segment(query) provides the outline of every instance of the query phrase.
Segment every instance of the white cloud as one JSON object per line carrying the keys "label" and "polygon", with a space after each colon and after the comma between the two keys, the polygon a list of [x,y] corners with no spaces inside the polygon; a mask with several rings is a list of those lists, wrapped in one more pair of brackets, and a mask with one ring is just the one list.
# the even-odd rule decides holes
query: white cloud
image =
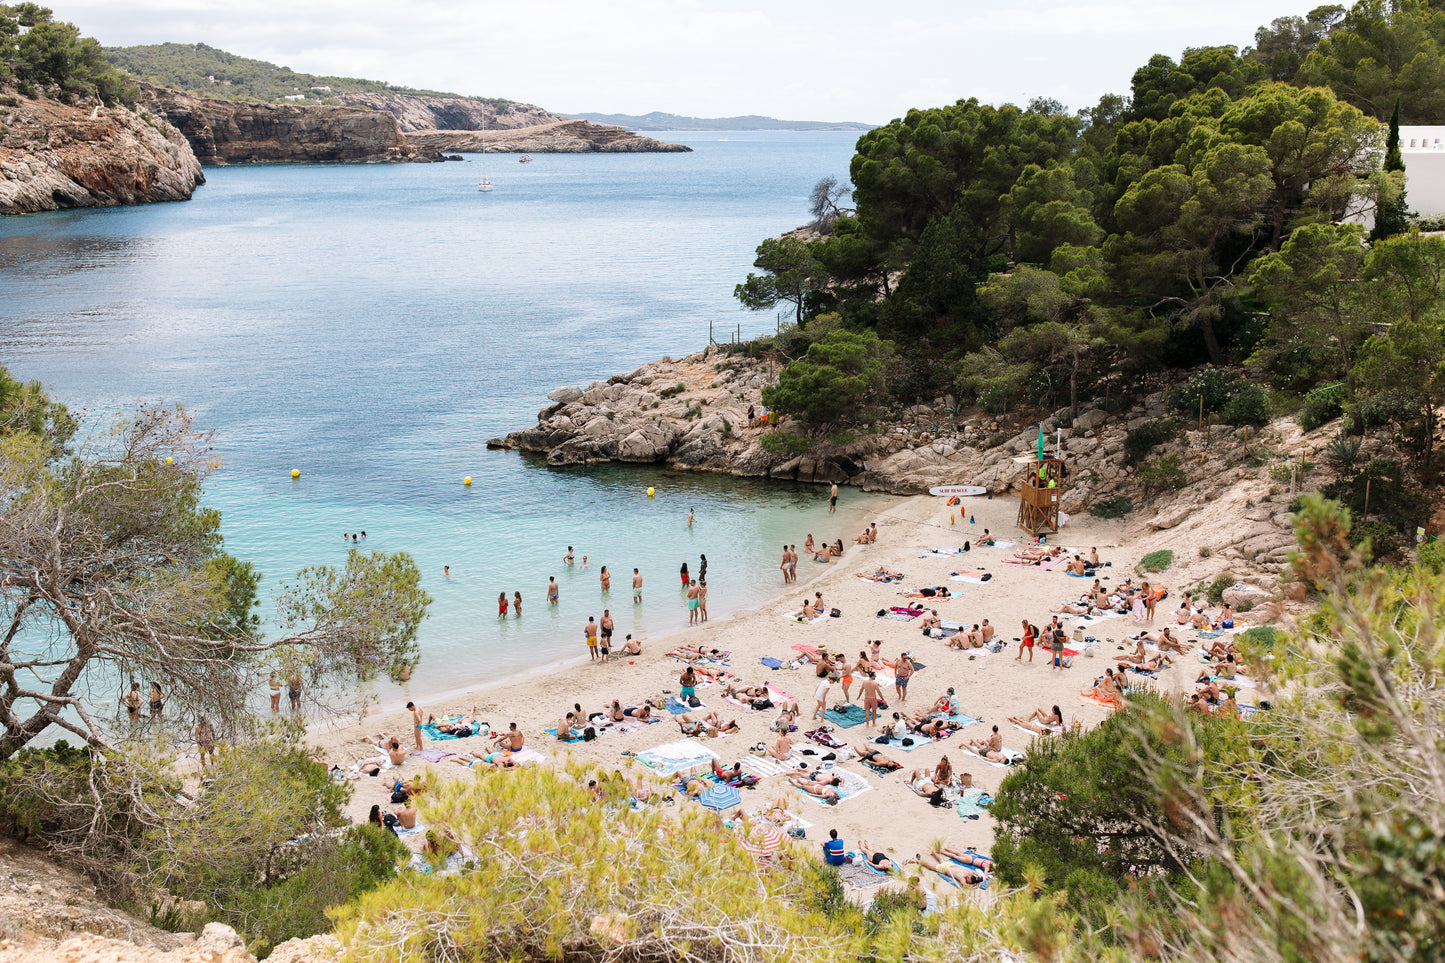
{"label": "white cloud", "polygon": [[1185,46],[1251,43],[1256,27],[1278,16],[1303,14],[1318,1],[1287,0],[1270,10],[1242,0],[1079,0],[923,0],[891,5],[869,0],[773,0],[768,4],[714,0],[541,0],[528,4],[357,0],[150,0],[75,0],[57,5],[57,14],[108,45],[194,41],[314,73],[359,76],[412,86],[529,101],[554,110],[666,111],[703,116],[757,113],[793,119],[886,121],[915,106],[934,106],[973,96],[987,101],[1025,103],[1034,96],[1050,96],[1076,108],[1090,105],[1104,92],[1126,92],[1132,72],[1156,52],[1177,56]]}

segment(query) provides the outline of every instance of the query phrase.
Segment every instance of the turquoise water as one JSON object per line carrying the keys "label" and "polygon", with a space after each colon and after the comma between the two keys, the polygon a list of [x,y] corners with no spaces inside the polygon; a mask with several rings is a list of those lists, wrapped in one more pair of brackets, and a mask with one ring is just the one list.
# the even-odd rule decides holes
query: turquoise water
{"label": "turquoise water", "polygon": [[[711,614],[749,607],[781,586],[776,567],[784,540],[801,544],[807,534],[849,540],[878,499],[847,491],[837,516],[827,516],[825,490],[635,467],[553,470],[534,457],[485,450],[485,440],[531,424],[551,387],[600,380],[666,354],[681,357],[741,323],[744,336],[773,329],[775,317],[740,311],[730,292],[748,271],[757,241],[806,221],[806,192],[821,175],[845,175],[855,137],[847,132],[688,134],[691,155],[540,155],[528,166],[489,156],[493,193],[476,192],[479,164],[216,168],[190,203],[0,219],[0,363],[96,419],[142,399],[180,402],[213,430],[225,464],[208,485],[207,502],[223,510],[227,549],[264,571],[262,614],[272,611],[268,592],[303,566],[343,560],[343,532],[368,532],[365,549],[412,552],[436,601],[422,630],[423,661],[409,687],[415,694],[449,690],[583,652],[581,626],[608,605],[624,634],[646,639],[686,624],[677,567],[707,554]],[[524,615],[498,623],[495,597],[522,591]],[[632,606],[629,579],[634,565],[645,575],[644,604]],[[544,591],[550,574],[559,579],[561,604],[549,610]],[[610,600],[599,592],[598,564],[614,573]],[[568,544],[575,547],[576,566],[560,563]]]}

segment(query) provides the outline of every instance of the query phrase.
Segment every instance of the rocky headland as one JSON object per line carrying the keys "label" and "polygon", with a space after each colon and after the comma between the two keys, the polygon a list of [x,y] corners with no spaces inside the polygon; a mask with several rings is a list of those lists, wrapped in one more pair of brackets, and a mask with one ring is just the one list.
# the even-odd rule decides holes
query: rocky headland
{"label": "rocky headland", "polygon": [[70,208],[84,208],[188,199],[205,178],[199,162],[185,138],[174,128],[144,108],[105,107],[96,104],[70,105],[43,98],[29,98],[7,94],[0,98],[0,214],[19,214]]}
{"label": "rocky headland", "polygon": [[213,99],[140,83],[143,105],[179,130],[203,165],[271,163],[377,163],[442,160],[438,153],[409,143],[392,114],[361,106],[310,106]]}
{"label": "rocky headland", "polygon": [[559,120],[535,126],[500,131],[450,130],[415,131],[407,135],[410,143],[432,150],[471,153],[629,153],[692,152],[689,147],[639,135],[620,127],[604,126],[581,120]]}
{"label": "rocky headland", "polygon": [[[709,349],[677,360],[666,358],[592,385],[560,387],[549,394],[534,426],[488,442],[488,447],[537,453],[554,467],[612,462],[665,464],[673,468],[823,484],[831,482],[891,494],[917,494],[939,484],[972,484],[987,487],[990,497],[1017,496],[1038,443],[1039,422],[1020,423],[961,408],[948,396],[910,407],[861,431],[835,434],[825,441],[809,438],[790,420],[770,432],[748,427],[748,406],[762,407],[761,390],[776,379],[777,363]],[[1318,461],[1337,423],[1306,433],[1289,417],[1259,429],[1209,428],[1187,432],[1157,449],[1156,455],[1179,455],[1186,482],[1176,491],[1149,491],[1123,450],[1128,431],[1166,414],[1163,390],[1116,414],[1086,406],[1071,420],[1068,408],[1046,415],[1042,422],[1050,452],[1060,439],[1070,472],[1061,510],[1074,515],[1112,499],[1128,498],[1136,508],[1127,517],[1128,531],[1212,568],[1226,567],[1240,579],[1237,599],[1257,601],[1276,592],[1294,542],[1289,505],[1300,492],[1331,480],[1321,465],[1307,483],[1277,466]],[[1400,455],[1382,448],[1373,457]]]}

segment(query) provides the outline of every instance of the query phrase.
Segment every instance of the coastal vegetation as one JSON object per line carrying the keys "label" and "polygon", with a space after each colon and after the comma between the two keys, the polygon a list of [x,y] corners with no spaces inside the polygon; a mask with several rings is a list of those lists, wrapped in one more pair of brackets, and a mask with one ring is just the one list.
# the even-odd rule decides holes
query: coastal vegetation
{"label": "coastal vegetation", "polygon": [[[1306,428],[1346,414],[1346,434],[1397,436],[1412,454],[1411,478],[1431,485],[1437,407],[1445,397],[1441,301],[1445,240],[1413,230],[1404,193],[1397,124],[1445,122],[1445,102],[1431,79],[1445,71],[1445,13],[1430,3],[1364,1],[1350,8],[1326,7],[1259,28],[1253,48],[1190,48],[1177,59],[1158,54],[1135,72],[1130,90],[1073,113],[1051,100],[995,107],[972,99],[916,111],[861,136],[850,167],[854,209],[835,209],[822,237],[766,239],[757,249],[757,269],[735,291],[742,306],[759,311],[785,307],[794,327],[873,332],[895,352],[873,395],[847,412],[852,419],[946,395],[974,403],[994,415],[1078,411],[1089,402],[1115,413],[1163,386],[1179,421],[1258,427],[1296,407]],[[786,331],[768,341],[800,382],[808,376],[813,339]],[[781,412],[820,426],[807,398],[783,393],[771,402]],[[1165,437],[1152,429],[1131,443],[1131,460],[1146,471],[1145,455]],[[1167,489],[1176,476],[1156,463],[1154,483]],[[1424,519],[1418,511],[1397,522],[1407,532]]]}
{"label": "coastal vegetation", "polygon": [[94,38],[81,37],[75,25],[54,20],[51,9],[27,2],[13,5],[0,4],[0,88],[12,84],[23,96],[31,97],[51,88],[62,101],[70,102],[77,98],[94,97],[109,105],[134,103],[139,92],[104,57],[100,46]]}
{"label": "coastal vegetation", "polygon": [[[461,95],[399,86],[382,81],[308,74],[260,60],[240,56],[203,44],[163,43],[159,44],[104,48],[103,55],[108,62],[131,76],[162,86],[210,98],[239,100],[280,101],[290,98],[322,101],[339,94],[415,94],[450,97]],[[502,99],[468,98],[486,103],[503,112],[512,103]]]}

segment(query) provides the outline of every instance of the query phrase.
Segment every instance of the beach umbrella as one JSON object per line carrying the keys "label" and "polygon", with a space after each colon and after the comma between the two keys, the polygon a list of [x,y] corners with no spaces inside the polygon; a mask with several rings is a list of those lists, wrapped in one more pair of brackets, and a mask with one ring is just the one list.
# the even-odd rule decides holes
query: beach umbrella
{"label": "beach umbrella", "polygon": [[767,827],[766,829],[756,828],[748,835],[741,838],[740,842],[744,849],[757,858],[761,860],[770,858],[781,848],[783,836],[781,831],[775,827]]}
{"label": "beach umbrella", "polygon": [[699,802],[705,807],[717,810],[723,810],[737,806],[741,803],[741,795],[738,788],[724,783],[714,783],[697,797]]}

